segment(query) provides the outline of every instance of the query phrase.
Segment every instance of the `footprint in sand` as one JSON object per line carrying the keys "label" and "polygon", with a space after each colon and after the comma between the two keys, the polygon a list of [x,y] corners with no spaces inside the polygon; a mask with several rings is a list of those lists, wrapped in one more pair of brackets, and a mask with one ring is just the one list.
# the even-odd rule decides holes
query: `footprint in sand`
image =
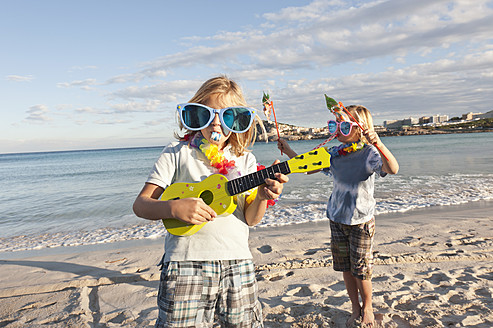
{"label": "footprint in sand", "polygon": [[286,292],[287,297],[288,296],[305,297],[311,297],[317,294],[321,295],[322,294],[326,291],[328,290],[317,285],[303,285],[291,289]]}
{"label": "footprint in sand", "polygon": [[264,254],[272,252],[272,247],[269,245],[266,245],[262,246],[256,249],[259,251]]}
{"label": "footprint in sand", "polygon": [[276,276],[272,277],[269,279],[268,280],[272,282],[277,281],[283,279],[283,276]]}
{"label": "footprint in sand", "polygon": [[487,244],[491,244],[491,242],[492,238],[487,238],[477,237],[473,234],[469,235],[465,235],[453,236],[444,244],[449,247],[460,245],[461,246],[486,246]]}
{"label": "footprint in sand", "polygon": [[398,274],[394,275],[394,278],[400,281],[404,280],[404,278],[406,278],[404,274]]}
{"label": "footprint in sand", "polygon": [[121,312],[117,312],[106,315],[101,318],[101,322],[114,324],[118,324],[120,325],[128,323],[132,318],[132,313],[129,311],[125,311]]}
{"label": "footprint in sand", "polygon": [[449,297],[448,301],[453,304],[466,304],[470,301],[466,296],[461,293],[460,294],[456,294]]}
{"label": "footprint in sand", "polygon": [[439,284],[442,282],[450,282],[452,279],[453,278],[444,273],[433,273],[430,278],[426,279],[424,279],[434,284]]}
{"label": "footprint in sand", "polygon": [[126,268],[120,271],[122,274],[126,274],[143,273],[151,270],[150,269],[149,267],[148,267],[129,267],[131,268]]}
{"label": "footprint in sand", "polygon": [[272,274],[260,275],[256,277],[257,281],[261,281],[265,280],[272,281],[270,282],[278,281],[286,277],[288,277],[294,275],[294,273],[293,271],[289,271],[287,272],[281,272],[274,274]]}
{"label": "footprint in sand", "polygon": [[477,296],[486,298],[487,299],[491,299],[492,295],[490,291],[486,288],[479,288],[481,289],[476,289],[474,292]]}
{"label": "footprint in sand", "polygon": [[371,279],[375,282],[384,282],[389,280],[391,278],[387,276],[376,276]]}
{"label": "footprint in sand", "polygon": [[308,286],[303,286],[299,288],[293,295],[299,297],[306,297],[311,296],[314,294]]}
{"label": "footprint in sand", "polygon": [[475,276],[469,273],[463,273],[461,276],[457,277],[457,280],[465,282],[474,282],[478,280]]}
{"label": "footprint in sand", "polygon": [[493,280],[493,272],[487,272],[484,274],[478,274],[478,278],[483,279],[489,280]]}

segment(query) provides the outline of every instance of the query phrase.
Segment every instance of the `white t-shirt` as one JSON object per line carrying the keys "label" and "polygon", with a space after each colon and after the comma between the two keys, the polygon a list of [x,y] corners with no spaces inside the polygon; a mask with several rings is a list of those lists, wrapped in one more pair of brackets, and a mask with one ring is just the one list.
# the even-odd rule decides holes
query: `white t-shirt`
{"label": "white t-shirt", "polygon": [[[248,244],[249,228],[244,218],[245,194],[237,196],[237,207],[233,214],[225,213],[216,217],[213,221],[207,223],[197,232],[190,236],[177,236],[167,233],[165,239],[165,252],[164,261],[196,261],[217,260],[252,259]],[[198,149],[188,146],[187,142],[173,142],[166,146],[155,164],[147,180],[148,183],[157,185],[164,189],[175,182],[200,182],[215,172],[209,163],[209,159]],[[242,157],[237,157],[232,154],[229,146],[224,149],[224,156],[229,160],[234,160],[238,171],[243,175],[256,172],[256,160],[254,155],[246,152]]]}

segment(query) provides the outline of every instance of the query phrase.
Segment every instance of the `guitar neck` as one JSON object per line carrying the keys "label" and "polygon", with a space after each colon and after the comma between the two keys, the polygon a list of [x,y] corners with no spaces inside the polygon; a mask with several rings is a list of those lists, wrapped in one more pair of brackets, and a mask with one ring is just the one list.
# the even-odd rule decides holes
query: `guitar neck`
{"label": "guitar neck", "polygon": [[286,175],[292,173],[287,162],[282,162],[256,172],[234,179],[227,182],[226,186],[228,193],[232,196],[242,193],[251,189],[259,186],[265,183],[265,178],[276,179],[275,173],[281,173]]}

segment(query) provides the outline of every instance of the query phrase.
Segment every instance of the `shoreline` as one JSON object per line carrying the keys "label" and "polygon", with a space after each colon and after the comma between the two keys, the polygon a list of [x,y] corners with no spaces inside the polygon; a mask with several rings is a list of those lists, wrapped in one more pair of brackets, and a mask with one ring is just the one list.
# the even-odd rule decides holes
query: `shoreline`
{"label": "shoreline", "polygon": [[[493,219],[493,201],[482,201],[477,203],[415,210],[410,212],[384,214],[376,217],[375,262],[373,281],[373,303],[377,322],[386,327],[433,326],[464,326],[489,327],[493,321]],[[159,275],[157,264],[163,252],[163,239],[159,238],[63,248],[20,252],[7,258],[0,253],[2,272],[0,279],[0,324],[4,327],[36,326],[46,324],[52,327],[80,326],[151,327],[157,316],[156,298]],[[254,260],[266,327],[340,327],[350,314],[350,305],[340,273],[331,269],[330,234],[327,220],[276,227],[251,228],[250,245]]]}
{"label": "shoreline", "polygon": [[[6,251],[0,252],[0,261],[4,260],[31,257],[45,256],[74,253],[74,254],[86,252],[146,246],[148,244],[155,244],[164,245],[163,238],[158,237],[156,238],[147,238],[126,240],[83,245],[47,247],[36,249],[16,251]],[[493,200],[480,200],[480,201],[463,204],[418,208],[404,212],[383,213],[375,216],[378,223],[388,220],[407,218],[422,214],[437,214],[450,212],[455,213],[459,213],[475,211],[475,215],[486,215],[493,212]],[[250,227],[250,236],[257,234],[268,234],[278,230],[292,231],[301,229],[305,231],[310,229],[319,228],[328,224],[328,219],[317,221],[313,221],[275,226],[255,227]]]}

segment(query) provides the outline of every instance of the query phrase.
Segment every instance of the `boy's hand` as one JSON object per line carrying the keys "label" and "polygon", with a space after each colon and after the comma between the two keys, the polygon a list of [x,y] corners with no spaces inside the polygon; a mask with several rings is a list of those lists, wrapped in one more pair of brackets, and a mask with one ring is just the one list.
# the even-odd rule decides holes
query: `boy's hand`
{"label": "boy's hand", "polygon": [[290,149],[290,147],[285,139],[279,138],[277,142],[278,144],[278,149],[284,152],[285,150]]}
{"label": "boy's hand", "polygon": [[381,141],[377,133],[373,130],[365,130],[363,133],[366,139],[373,145],[380,145],[381,143]]}
{"label": "boy's hand", "polygon": [[213,221],[217,215],[213,209],[209,206],[200,198],[183,198],[185,199],[174,200],[170,200],[170,205],[172,217],[180,220],[186,223],[191,224],[201,224],[209,221]]}
{"label": "boy's hand", "polygon": [[286,154],[287,156],[291,158],[297,155],[288,144],[287,140],[283,139],[284,138],[279,138],[278,141],[278,148],[281,152],[282,153]]}
{"label": "boy's hand", "polygon": [[[276,180],[267,178],[265,180],[265,184],[258,187],[258,192],[257,196],[261,200],[270,200],[277,199],[281,194],[283,190],[283,184],[289,181],[289,178],[285,175],[281,173],[275,173]],[[281,161],[277,160],[273,164],[273,165],[277,164]]]}

